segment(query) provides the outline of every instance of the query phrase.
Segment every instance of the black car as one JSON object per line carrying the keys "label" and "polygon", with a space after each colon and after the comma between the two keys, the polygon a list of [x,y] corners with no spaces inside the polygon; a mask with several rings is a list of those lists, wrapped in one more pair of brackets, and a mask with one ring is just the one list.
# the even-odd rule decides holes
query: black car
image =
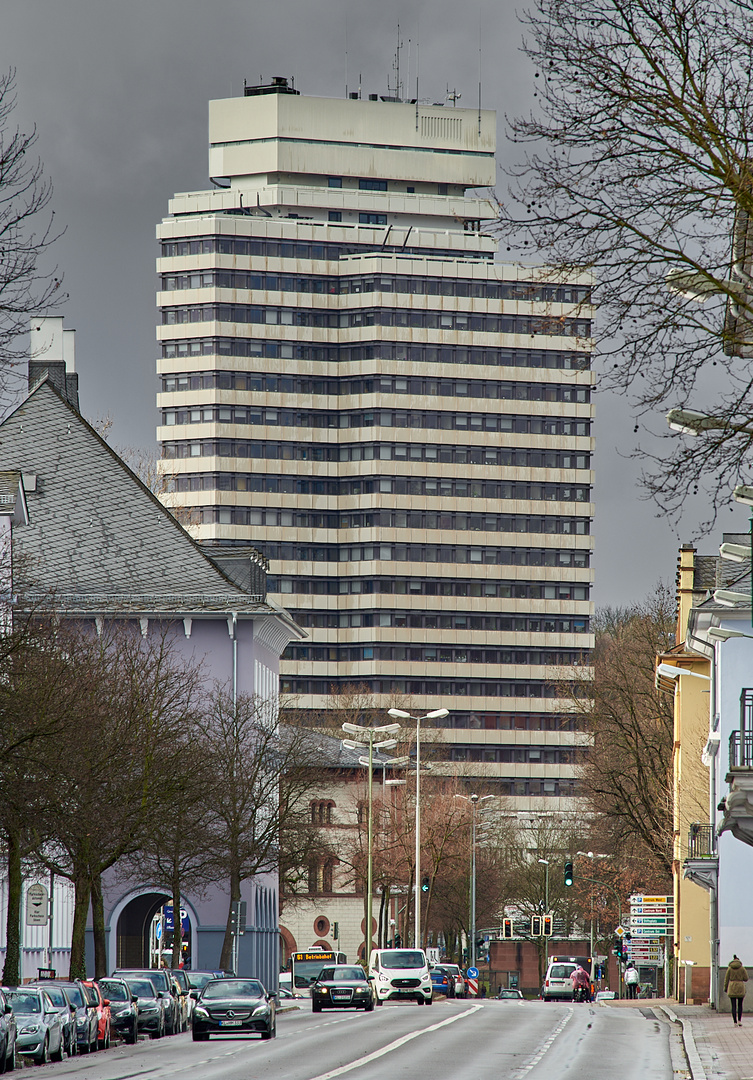
{"label": "black car", "polygon": [[371,1012],[374,1008],[373,994],[364,969],[356,965],[337,965],[323,968],[311,988],[312,1004],[312,1012],[319,1012],[324,1008],[360,1008]]}
{"label": "black car", "polygon": [[15,1058],[17,1027],[14,1012],[4,993],[0,989],[0,1072],[11,1071],[15,1068]]}
{"label": "black car", "polygon": [[136,978],[146,978],[151,980],[156,990],[162,993],[164,999],[163,1004],[165,1011],[165,1035],[175,1035],[180,1029],[180,1006],[176,996],[177,990],[169,973],[164,969],[116,969],[111,975],[129,980]]}
{"label": "black car", "polygon": [[139,1013],[137,999],[126,982],[119,978],[105,978],[98,981],[103,996],[110,1001],[111,1023],[111,1030],[123,1039],[128,1044],[136,1044],[138,1035],[138,1017]]}
{"label": "black car", "polygon": [[163,992],[156,989],[151,979],[135,977],[128,977],[124,979],[138,1007],[137,1029],[139,1033],[148,1034],[151,1039],[161,1038],[165,1035],[166,1018],[166,1011],[163,1002]]}
{"label": "black car", "polygon": [[259,980],[247,978],[223,978],[210,980],[201,991],[193,990],[191,994],[195,1001],[192,1016],[192,1036],[194,1041],[208,1041],[210,1034],[238,1034],[259,1033],[264,1041],[276,1036],[276,995],[267,992]]}

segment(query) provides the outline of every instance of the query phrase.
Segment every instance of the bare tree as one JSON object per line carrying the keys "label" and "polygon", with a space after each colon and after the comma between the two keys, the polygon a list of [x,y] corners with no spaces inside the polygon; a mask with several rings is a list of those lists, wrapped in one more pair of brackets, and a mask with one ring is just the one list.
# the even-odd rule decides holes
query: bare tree
{"label": "bare tree", "polygon": [[[732,485],[750,467],[753,411],[751,368],[745,359],[753,353],[753,296],[750,260],[753,246],[749,222],[753,206],[753,77],[749,58],[753,41],[753,15],[748,4],[727,0],[536,0],[524,17],[524,51],[533,64],[534,111],[509,121],[511,137],[528,148],[523,161],[512,172],[510,198],[500,210],[500,227],[511,249],[551,264],[552,279],[593,273],[593,297],[599,312],[600,385],[629,395],[638,416],[651,416],[660,407],[691,404],[714,417],[690,448],[685,441],[664,447],[658,459],[649,457],[644,481],[666,511],[678,511],[686,495],[705,485],[713,516]],[[703,388],[707,402],[693,402],[706,369],[718,366]]]}
{"label": "bare tree", "polygon": [[582,679],[562,688],[562,695],[572,692],[571,707],[582,716],[593,743],[580,769],[580,782],[594,814],[604,822],[615,850],[643,851],[645,857],[671,874],[673,825],[672,804],[673,702],[654,687],[656,654],[675,645],[676,608],[672,590],[659,584],[651,596],[627,611],[608,609],[598,612],[595,621],[596,642],[592,669],[584,670]]}
{"label": "bare tree", "polygon": [[46,270],[41,264],[49,248],[61,233],[54,226],[54,211],[49,209],[53,186],[45,176],[41,162],[33,155],[37,138],[36,131],[23,132],[13,125],[13,115],[16,105],[15,70],[11,69],[0,76],[0,383],[7,385],[12,369],[29,354],[18,342],[19,337],[27,333],[30,318],[46,313],[65,298],[60,289],[61,281],[55,269]]}

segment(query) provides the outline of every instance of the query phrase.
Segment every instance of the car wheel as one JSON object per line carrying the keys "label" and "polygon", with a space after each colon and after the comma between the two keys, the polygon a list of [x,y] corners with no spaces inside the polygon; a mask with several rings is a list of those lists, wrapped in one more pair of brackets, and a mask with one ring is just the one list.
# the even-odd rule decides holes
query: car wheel
{"label": "car wheel", "polygon": [[59,1046],[57,1051],[50,1053],[50,1060],[58,1063],[63,1061],[64,1053],[64,1042],[63,1037],[61,1032],[61,1037]]}
{"label": "car wheel", "polygon": [[34,1061],[36,1065],[43,1065],[48,1064],[50,1060],[49,1053],[49,1039],[46,1034],[42,1048],[39,1054],[35,1056]]}
{"label": "car wheel", "polygon": [[375,1005],[374,1001],[370,1001],[365,1007],[365,1011],[373,1011],[374,1009],[374,1005]]}
{"label": "car wheel", "polygon": [[432,1005],[433,1003],[433,998],[428,998],[430,999],[425,999],[424,1003],[427,1005]]}
{"label": "car wheel", "polygon": [[99,1042],[98,1037],[96,1031],[94,1037],[90,1045],[90,1052],[94,1052],[98,1050],[99,1046]]}
{"label": "car wheel", "polygon": [[11,1072],[15,1070],[16,1064],[15,1045],[10,1055],[6,1058],[5,1067],[7,1072]]}
{"label": "car wheel", "polygon": [[138,1032],[137,1023],[134,1024],[132,1028],[125,1037],[125,1042],[130,1045],[135,1045],[138,1040]]}
{"label": "car wheel", "polygon": [[2,1056],[0,1056],[0,1074],[5,1072],[7,1067],[7,1062],[8,1058],[7,1053],[7,1038],[6,1040],[6,1045],[3,1050]]}
{"label": "car wheel", "polygon": [[379,1007],[383,1006],[383,1001],[377,997],[375,1000],[375,1005]]}
{"label": "car wheel", "polygon": [[209,1034],[192,1031],[192,1037],[193,1041],[201,1042],[209,1040]]}
{"label": "car wheel", "polygon": [[276,1025],[272,1025],[268,1030],[261,1033],[261,1038],[266,1041],[276,1037]]}

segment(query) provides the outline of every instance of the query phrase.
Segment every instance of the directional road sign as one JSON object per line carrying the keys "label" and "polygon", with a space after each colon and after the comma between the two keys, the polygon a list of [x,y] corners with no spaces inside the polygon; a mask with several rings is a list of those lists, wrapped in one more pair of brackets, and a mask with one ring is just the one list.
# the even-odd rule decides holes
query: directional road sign
{"label": "directional road sign", "polygon": [[469,967],[467,970],[467,974],[468,978],[473,979],[478,979],[479,975],[479,970],[475,967]]}

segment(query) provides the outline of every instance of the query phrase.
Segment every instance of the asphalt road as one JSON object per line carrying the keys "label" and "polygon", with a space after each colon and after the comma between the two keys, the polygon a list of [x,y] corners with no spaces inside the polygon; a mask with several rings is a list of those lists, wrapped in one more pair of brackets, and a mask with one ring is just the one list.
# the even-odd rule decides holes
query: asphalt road
{"label": "asphalt road", "polygon": [[161,1080],[172,1076],[197,1080],[280,1080],[335,1080],[340,1076],[358,1080],[524,1080],[672,1080],[673,1072],[669,1049],[670,1026],[636,1009],[612,1009],[581,1004],[445,1001],[426,1008],[410,1003],[383,1006],[371,1013],[326,1011],[313,1016],[307,1002],[301,1010],[278,1015],[278,1038],[266,1043],[256,1038],[214,1037],[207,1043],[194,1043],[188,1034],[113,1049],[43,1067],[38,1076],[80,1077],[84,1080]]}

